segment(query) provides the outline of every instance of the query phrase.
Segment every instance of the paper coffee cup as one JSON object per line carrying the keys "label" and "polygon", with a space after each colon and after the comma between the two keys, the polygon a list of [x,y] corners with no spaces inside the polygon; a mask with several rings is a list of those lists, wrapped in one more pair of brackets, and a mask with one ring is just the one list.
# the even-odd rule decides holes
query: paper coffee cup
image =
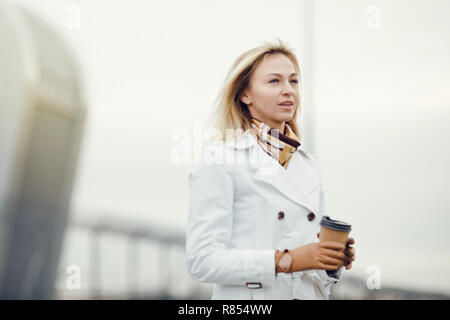
{"label": "paper coffee cup", "polygon": [[340,221],[331,219],[329,216],[323,216],[323,217],[320,223],[321,228],[320,231],[320,241],[333,241],[341,243],[345,245],[347,244],[348,236],[351,229],[351,225],[345,222]]}

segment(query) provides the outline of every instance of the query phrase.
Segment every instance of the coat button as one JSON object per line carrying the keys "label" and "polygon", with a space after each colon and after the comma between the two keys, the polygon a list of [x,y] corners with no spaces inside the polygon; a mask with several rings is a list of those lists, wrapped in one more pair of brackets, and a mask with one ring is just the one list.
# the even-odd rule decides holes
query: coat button
{"label": "coat button", "polygon": [[284,219],[284,215],[285,215],[283,211],[280,211],[278,214],[278,219],[280,220]]}
{"label": "coat button", "polygon": [[313,221],[315,218],[315,214],[312,212],[310,212],[307,217],[309,221]]}

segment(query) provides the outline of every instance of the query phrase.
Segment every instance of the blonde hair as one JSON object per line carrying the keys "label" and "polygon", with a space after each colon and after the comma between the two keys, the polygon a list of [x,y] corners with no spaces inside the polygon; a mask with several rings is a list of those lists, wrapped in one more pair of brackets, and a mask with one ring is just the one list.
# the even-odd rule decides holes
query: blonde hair
{"label": "blonde hair", "polygon": [[[228,130],[232,129],[233,134],[239,134],[239,130],[245,131],[251,128],[251,119],[250,112],[246,104],[240,101],[240,96],[250,83],[250,78],[259,64],[267,59],[269,55],[277,53],[284,54],[293,64],[299,78],[299,84],[301,84],[301,76],[299,64],[293,50],[290,48],[277,37],[278,43],[265,42],[263,45],[249,50],[241,54],[233,63],[225,79],[224,83],[215,100],[215,111],[209,121],[213,128],[221,132],[221,140],[225,140],[230,133]],[[295,108],[293,116],[291,120],[287,122],[299,139],[301,139],[301,134],[297,125],[296,120],[301,104],[301,97],[299,93],[299,101]]]}

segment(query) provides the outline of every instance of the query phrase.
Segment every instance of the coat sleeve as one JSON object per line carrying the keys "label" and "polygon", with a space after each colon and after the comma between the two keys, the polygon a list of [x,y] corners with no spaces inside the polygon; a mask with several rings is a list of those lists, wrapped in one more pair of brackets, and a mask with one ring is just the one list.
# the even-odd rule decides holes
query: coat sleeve
{"label": "coat sleeve", "polygon": [[230,247],[230,243],[233,226],[233,201],[235,189],[233,179],[226,166],[222,164],[202,164],[192,170],[189,176],[189,214],[186,235],[186,264],[190,275],[193,279],[201,282],[242,285],[248,282],[258,282],[263,285],[275,281],[275,250],[240,249]]}

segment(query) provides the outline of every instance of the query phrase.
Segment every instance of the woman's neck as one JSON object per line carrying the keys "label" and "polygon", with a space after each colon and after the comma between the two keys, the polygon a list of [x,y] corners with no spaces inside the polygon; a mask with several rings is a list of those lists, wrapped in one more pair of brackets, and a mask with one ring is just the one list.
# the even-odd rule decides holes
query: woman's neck
{"label": "woman's neck", "polygon": [[262,122],[269,126],[273,129],[279,130],[278,131],[282,134],[286,133],[285,132],[285,122],[279,123],[268,120],[261,120],[256,117],[252,117],[254,118],[260,122]]}

